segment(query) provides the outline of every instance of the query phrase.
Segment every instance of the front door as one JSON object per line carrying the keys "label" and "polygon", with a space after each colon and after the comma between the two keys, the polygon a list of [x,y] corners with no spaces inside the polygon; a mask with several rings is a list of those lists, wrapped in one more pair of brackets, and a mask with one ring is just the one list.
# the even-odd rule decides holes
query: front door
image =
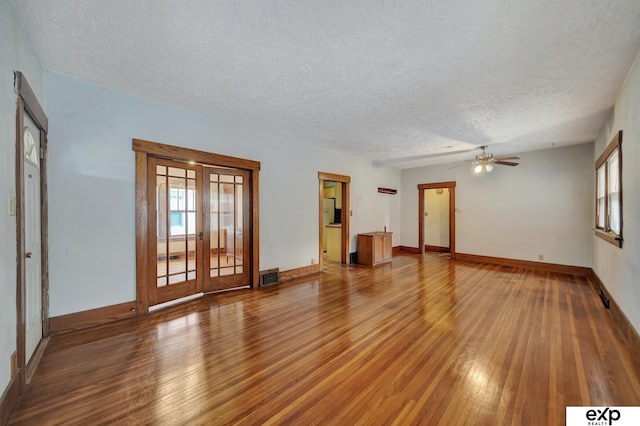
{"label": "front door", "polygon": [[250,269],[246,260],[248,256],[250,239],[248,234],[250,226],[249,209],[249,193],[247,189],[249,180],[249,173],[243,170],[223,168],[203,167],[205,208],[204,222],[205,230],[204,241],[205,253],[203,291],[208,292],[240,287],[250,285]]}
{"label": "front door", "polygon": [[25,293],[26,299],[25,350],[25,359],[28,363],[42,337],[43,332],[42,323],[42,289],[41,266],[41,237],[40,220],[41,216],[40,203],[40,131],[28,115],[24,114],[24,204],[25,236]]}

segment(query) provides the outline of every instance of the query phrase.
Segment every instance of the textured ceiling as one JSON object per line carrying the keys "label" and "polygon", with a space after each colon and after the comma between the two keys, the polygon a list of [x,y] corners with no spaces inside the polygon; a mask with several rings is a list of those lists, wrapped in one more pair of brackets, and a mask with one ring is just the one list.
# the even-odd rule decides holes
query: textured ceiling
{"label": "textured ceiling", "polygon": [[307,143],[344,151],[358,156],[403,168],[470,158],[474,153],[427,157],[445,151],[460,151],[487,144],[493,154],[504,154],[593,141],[612,106],[626,74],[640,48],[640,0],[615,1],[557,0],[466,0],[379,1],[363,0],[247,0],[225,1],[193,0],[12,0],[45,68]]}

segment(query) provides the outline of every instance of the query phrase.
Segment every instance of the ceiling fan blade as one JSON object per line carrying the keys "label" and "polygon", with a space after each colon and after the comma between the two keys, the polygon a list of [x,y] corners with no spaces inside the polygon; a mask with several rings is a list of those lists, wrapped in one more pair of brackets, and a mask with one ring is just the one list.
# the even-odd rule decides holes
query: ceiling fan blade
{"label": "ceiling fan blade", "polygon": [[519,159],[521,158],[516,156],[513,156],[509,157],[501,157],[495,158],[493,159],[499,161],[506,160],[514,160]]}
{"label": "ceiling fan blade", "polygon": [[518,163],[506,161],[496,160],[495,159],[494,164],[497,164],[511,166],[516,166],[520,164]]}

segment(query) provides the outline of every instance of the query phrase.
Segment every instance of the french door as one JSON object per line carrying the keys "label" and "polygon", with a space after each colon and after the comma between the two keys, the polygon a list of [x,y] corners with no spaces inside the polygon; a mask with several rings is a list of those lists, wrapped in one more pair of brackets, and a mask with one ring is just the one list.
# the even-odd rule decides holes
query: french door
{"label": "french door", "polygon": [[249,215],[244,213],[249,211],[249,198],[246,189],[249,180],[248,171],[222,168],[213,168],[203,167],[205,200],[204,205],[204,226],[208,231],[204,233],[204,247],[205,245],[203,291],[207,292],[221,290],[248,285],[250,280],[249,269],[245,262],[245,254],[249,252],[249,238],[243,234],[249,229]]}
{"label": "french door", "polygon": [[249,229],[248,215],[242,213],[248,211],[249,199],[245,186],[248,181],[248,173],[242,170],[210,167],[150,157],[148,161],[148,185],[150,246],[149,303],[153,305],[196,294],[244,286],[249,284],[249,268],[245,267],[245,256],[248,251],[248,239],[243,237],[243,231]]}

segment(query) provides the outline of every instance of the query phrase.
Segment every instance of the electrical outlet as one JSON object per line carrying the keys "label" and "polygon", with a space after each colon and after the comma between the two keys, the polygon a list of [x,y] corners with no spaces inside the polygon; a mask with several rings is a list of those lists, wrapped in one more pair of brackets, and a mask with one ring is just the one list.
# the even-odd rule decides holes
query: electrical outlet
{"label": "electrical outlet", "polygon": [[311,263],[312,265],[316,264],[316,259],[314,258],[311,259]]}
{"label": "electrical outlet", "polygon": [[8,204],[8,212],[9,216],[16,216],[16,197],[12,195],[9,195]]}
{"label": "electrical outlet", "polygon": [[543,254],[539,254],[538,257],[539,260],[544,260],[544,256]]}

